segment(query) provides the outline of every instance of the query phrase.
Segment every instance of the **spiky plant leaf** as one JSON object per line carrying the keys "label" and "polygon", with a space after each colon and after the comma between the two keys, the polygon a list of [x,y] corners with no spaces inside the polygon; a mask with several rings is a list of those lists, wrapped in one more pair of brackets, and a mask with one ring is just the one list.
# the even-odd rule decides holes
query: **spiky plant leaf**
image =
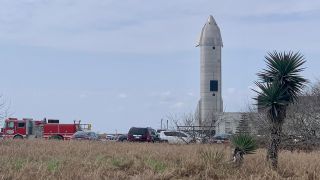
{"label": "spiky plant leaf", "polygon": [[287,94],[287,89],[282,86],[276,81],[272,82],[269,82],[265,83],[255,82],[256,86],[260,89],[260,91],[254,90],[258,95],[258,96],[254,98],[258,103],[257,104],[259,108],[266,109],[266,110],[272,118],[270,119],[273,121],[280,120],[277,118],[279,113],[282,109],[288,105],[289,101],[290,98],[288,92]]}
{"label": "spiky plant leaf", "polygon": [[257,148],[258,147],[254,138],[248,134],[240,134],[233,136],[231,140],[232,144],[234,147],[239,149],[245,154],[254,154]]}
{"label": "spiky plant leaf", "polygon": [[289,102],[293,102],[297,100],[299,94],[301,93],[304,86],[307,80],[298,74],[306,68],[300,67],[306,62],[302,54],[298,52],[297,53],[289,52],[278,52],[274,51],[273,53],[269,52],[267,57],[265,55],[265,61],[267,65],[267,69],[264,69],[262,72],[258,73],[258,76],[262,82],[276,82],[282,87],[286,90],[287,95],[288,93]]}

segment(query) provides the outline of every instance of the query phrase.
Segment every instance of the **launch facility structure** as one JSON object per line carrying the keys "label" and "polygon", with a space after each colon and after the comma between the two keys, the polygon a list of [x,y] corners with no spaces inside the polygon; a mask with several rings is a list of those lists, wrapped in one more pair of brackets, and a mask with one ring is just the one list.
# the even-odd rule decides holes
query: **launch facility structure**
{"label": "launch facility structure", "polygon": [[220,29],[216,22],[211,14],[202,29],[197,47],[200,47],[200,99],[198,105],[197,112],[198,118],[198,127],[205,128],[214,126],[215,130],[215,134],[235,134],[241,120],[245,120],[249,117],[247,112],[224,112],[223,106],[222,91],[222,64],[221,53],[223,45]]}
{"label": "launch facility structure", "polygon": [[222,84],[221,79],[221,50],[223,46],[220,30],[215,20],[211,14],[207,21],[202,29],[199,40],[197,46],[200,47],[200,98],[198,106],[199,114],[199,125],[204,125],[204,122],[210,122],[219,114],[223,113],[223,103],[221,89]]}

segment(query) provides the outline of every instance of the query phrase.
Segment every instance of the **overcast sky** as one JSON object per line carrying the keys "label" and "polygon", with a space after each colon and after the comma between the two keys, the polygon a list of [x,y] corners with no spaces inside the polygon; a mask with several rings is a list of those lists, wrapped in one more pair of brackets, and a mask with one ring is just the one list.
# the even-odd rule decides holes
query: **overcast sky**
{"label": "overcast sky", "polygon": [[0,63],[1,67],[0,92],[6,100],[14,117],[42,119],[43,117],[60,119],[64,122],[71,122],[75,119],[80,119],[84,122],[92,123],[94,130],[107,133],[126,132],[132,126],[150,126],[160,129],[160,120],[170,114],[188,113],[195,110],[199,97],[200,72],[199,49],[195,45],[200,32],[209,15],[213,15],[221,30],[224,47],[222,52],[223,90],[224,107],[227,112],[245,111],[248,103],[252,103],[251,98],[255,95],[251,91],[257,72],[264,67],[264,56],[268,51],[279,50],[290,50],[299,51],[304,54],[307,60],[305,76],[312,81],[320,77],[320,0],[314,0],[245,0],[241,1],[223,0],[160,0],[13,0],[0,0]]}

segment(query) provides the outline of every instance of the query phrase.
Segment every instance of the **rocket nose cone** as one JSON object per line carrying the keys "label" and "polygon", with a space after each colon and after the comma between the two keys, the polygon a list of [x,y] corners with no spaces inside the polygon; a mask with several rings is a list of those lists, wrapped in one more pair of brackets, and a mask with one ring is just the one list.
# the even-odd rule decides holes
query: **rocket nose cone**
{"label": "rocket nose cone", "polygon": [[208,23],[211,24],[216,24],[216,22],[211,14],[208,19]]}
{"label": "rocket nose cone", "polygon": [[199,40],[197,46],[223,46],[220,30],[215,20],[211,14],[203,27],[201,32]]}

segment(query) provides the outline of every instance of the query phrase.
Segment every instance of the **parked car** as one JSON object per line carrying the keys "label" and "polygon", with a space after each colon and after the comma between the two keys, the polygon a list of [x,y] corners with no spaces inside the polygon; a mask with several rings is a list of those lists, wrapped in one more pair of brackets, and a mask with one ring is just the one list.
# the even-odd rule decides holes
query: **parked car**
{"label": "parked car", "polygon": [[157,132],[159,135],[161,131],[167,131],[164,129],[158,129]]}
{"label": "parked car", "polygon": [[230,142],[231,134],[216,134],[213,138],[213,143],[219,143],[217,144],[224,143],[228,143]]}
{"label": "parked car", "polygon": [[119,135],[117,139],[117,141],[122,142],[123,142],[127,141],[128,137],[128,135],[126,134],[121,134],[123,135]]}
{"label": "parked car", "polygon": [[181,131],[161,131],[160,134],[160,140],[166,142],[170,143],[171,144],[187,144],[191,142],[192,140],[192,138],[187,134]]}
{"label": "parked car", "polygon": [[94,132],[90,131],[79,131],[74,134],[73,135],[71,138],[71,140],[99,140],[99,136]]}
{"label": "parked car", "polygon": [[107,140],[116,140],[116,136],[111,134],[107,134],[106,137]]}
{"label": "parked car", "polygon": [[159,141],[159,137],[155,130],[149,127],[144,127],[146,128],[140,127],[131,127],[128,133],[128,138],[127,138],[129,142],[155,142]]}

